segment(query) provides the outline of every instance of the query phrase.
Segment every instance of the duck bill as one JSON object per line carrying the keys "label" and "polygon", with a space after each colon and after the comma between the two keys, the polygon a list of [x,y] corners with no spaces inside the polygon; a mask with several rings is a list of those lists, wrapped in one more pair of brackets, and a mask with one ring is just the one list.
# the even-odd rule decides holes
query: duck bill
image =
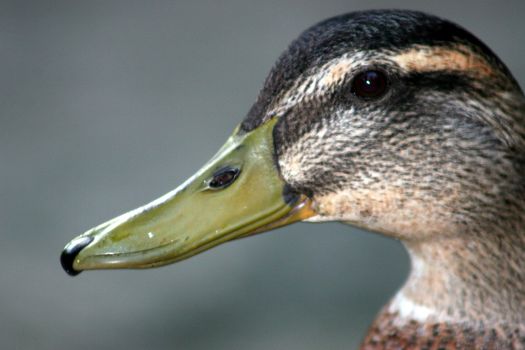
{"label": "duck bill", "polygon": [[[237,130],[213,158],[200,170],[178,188],[144,206],[131,211],[98,226],[75,238],[66,246],[62,255],[62,265],[72,276],[83,270],[117,268],[148,268],[172,263],[189,257],[227,241],[261,232],[309,218],[314,215],[309,199],[302,195],[291,192],[281,177],[274,161],[273,130],[276,120],[271,120],[251,132],[242,133]],[[237,169],[238,175],[228,187],[216,188],[212,181],[222,169]]]}

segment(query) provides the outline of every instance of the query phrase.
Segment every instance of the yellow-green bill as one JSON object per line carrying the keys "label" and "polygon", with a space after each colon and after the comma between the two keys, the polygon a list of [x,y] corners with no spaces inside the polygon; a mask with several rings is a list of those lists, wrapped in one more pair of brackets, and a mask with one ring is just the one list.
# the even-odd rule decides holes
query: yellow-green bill
{"label": "yellow-green bill", "polygon": [[275,166],[272,130],[277,120],[273,119],[248,133],[235,132],[221,149],[205,166],[178,188],[144,206],[131,211],[98,226],[75,238],[65,247],[61,257],[63,268],[72,276],[83,270],[117,268],[143,268],[163,265],[184,259],[224,242],[306,219],[314,214],[307,197],[286,195],[286,185]]}

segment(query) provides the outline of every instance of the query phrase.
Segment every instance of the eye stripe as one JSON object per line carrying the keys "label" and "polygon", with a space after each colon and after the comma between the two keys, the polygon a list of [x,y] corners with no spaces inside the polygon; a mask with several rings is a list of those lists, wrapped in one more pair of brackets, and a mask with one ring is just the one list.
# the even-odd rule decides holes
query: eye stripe
{"label": "eye stripe", "polygon": [[447,71],[466,75],[487,76],[495,76],[499,74],[485,58],[472,50],[467,45],[437,46],[412,45],[401,51],[382,51],[378,50],[356,51],[346,53],[325,63],[321,66],[309,71],[307,70],[292,83],[286,92],[282,93],[268,109],[268,113],[263,117],[263,121],[267,119],[272,115],[280,115],[287,110],[308,100],[322,97],[328,93],[337,89],[344,84],[350,76],[360,69],[371,66],[385,67],[389,72],[391,66],[394,71],[400,70],[399,74],[427,73]]}

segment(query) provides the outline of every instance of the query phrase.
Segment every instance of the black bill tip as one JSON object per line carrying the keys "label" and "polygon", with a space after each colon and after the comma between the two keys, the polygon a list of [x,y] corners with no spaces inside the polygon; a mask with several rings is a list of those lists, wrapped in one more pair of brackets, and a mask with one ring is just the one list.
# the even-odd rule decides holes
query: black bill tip
{"label": "black bill tip", "polygon": [[72,276],[78,275],[82,271],[78,271],[73,268],[73,264],[75,259],[79,252],[87,246],[93,241],[93,237],[89,237],[85,236],[86,237],[80,237],[75,239],[66,246],[62,252],[60,257],[60,261],[62,266],[66,273]]}

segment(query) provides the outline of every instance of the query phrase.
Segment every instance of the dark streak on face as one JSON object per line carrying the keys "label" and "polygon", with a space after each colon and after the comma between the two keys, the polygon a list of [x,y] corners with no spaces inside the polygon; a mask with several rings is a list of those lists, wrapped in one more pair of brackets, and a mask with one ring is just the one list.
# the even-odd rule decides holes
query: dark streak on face
{"label": "dark streak on face", "polygon": [[381,50],[394,52],[402,50],[414,45],[439,46],[458,44],[463,44],[483,57],[500,72],[504,75],[508,83],[513,89],[520,90],[519,86],[506,67],[489,48],[473,35],[457,25],[437,17],[414,11],[384,10],[377,11],[355,12],[332,18],[319,23],[302,33],[300,37],[291,43],[287,50],[282,54],[266,79],[264,86],[257,100],[248,113],[241,125],[241,130],[248,131],[258,126],[262,121],[269,107],[284,91],[288,90],[300,75],[313,66],[319,66],[352,50],[362,51]]}

